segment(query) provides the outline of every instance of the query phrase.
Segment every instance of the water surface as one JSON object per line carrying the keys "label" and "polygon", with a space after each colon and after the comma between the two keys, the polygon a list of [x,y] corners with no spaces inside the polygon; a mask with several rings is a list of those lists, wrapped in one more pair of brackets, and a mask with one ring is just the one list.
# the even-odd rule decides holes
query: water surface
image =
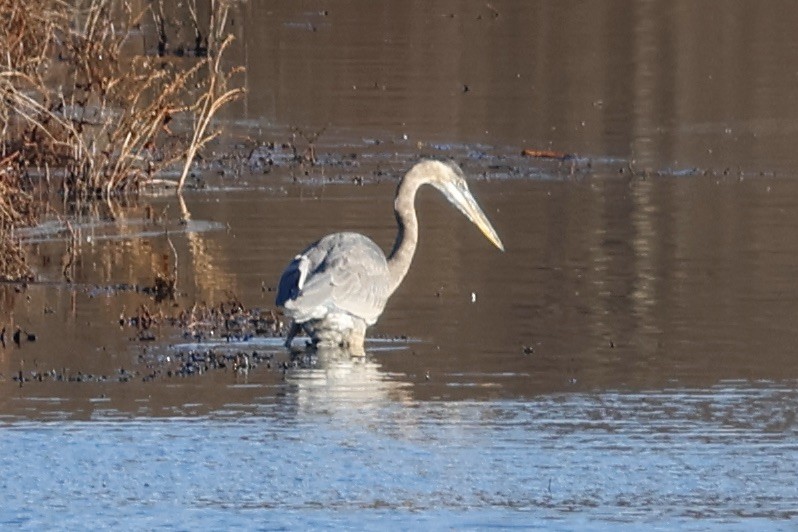
{"label": "water surface", "polygon": [[[248,140],[278,144],[222,171],[210,164],[199,171],[205,186],[182,197],[152,196],[69,211],[81,253],[70,262],[67,235],[56,225],[26,235],[39,282],[0,288],[0,320],[7,330],[0,356],[0,484],[4,500],[0,523],[28,528],[82,526],[304,528],[409,526],[475,528],[513,526],[552,529],[665,528],[790,530],[798,517],[797,360],[798,182],[796,176],[795,7],[728,2],[721,11],[703,3],[458,3],[249,3],[238,8],[235,24],[249,92],[245,100],[225,112],[222,152]],[[275,338],[231,343],[212,336],[193,348],[258,352],[271,358],[245,373],[224,368],[184,377],[145,377],[196,340],[167,325],[156,327],[145,341],[127,319],[143,309],[165,319],[196,303],[218,304],[236,298],[247,307],[270,308],[283,266],[304,246],[331,231],[358,230],[388,250],[397,231],[390,208],[398,178],[419,156],[453,157],[471,178],[471,187],[507,246],[501,254],[431,188],[418,196],[421,239],[412,269],[370,334],[366,359],[323,357],[294,364]],[[317,130],[318,166],[289,164],[282,142],[301,144]],[[158,302],[140,289],[176,270],[178,299]],[[577,156],[564,163],[521,157],[522,148],[560,150]],[[17,382],[14,377],[50,372],[74,379]],[[37,339],[13,343],[16,326]],[[259,162],[259,155],[274,156],[275,166]]]}

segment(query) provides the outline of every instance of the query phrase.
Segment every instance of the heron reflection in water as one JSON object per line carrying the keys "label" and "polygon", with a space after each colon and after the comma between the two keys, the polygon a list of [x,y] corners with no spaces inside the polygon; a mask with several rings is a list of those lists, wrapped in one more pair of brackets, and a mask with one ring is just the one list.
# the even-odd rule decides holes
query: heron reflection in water
{"label": "heron reflection in water", "polygon": [[398,233],[392,250],[387,259],[379,246],[366,236],[351,231],[331,234],[312,244],[293,259],[284,271],[280,280],[276,302],[293,321],[285,343],[288,348],[300,330],[305,330],[315,347],[329,346],[342,347],[362,352],[366,329],[377,321],[390,297],[408,272],[418,242],[418,224],[414,203],[417,191],[422,185],[429,184],[437,189],[474,224],[500,250],[504,250],[502,242],[469,190],[463,172],[455,163],[432,160],[422,160],[411,168],[399,183],[394,204],[395,215],[398,223]]}

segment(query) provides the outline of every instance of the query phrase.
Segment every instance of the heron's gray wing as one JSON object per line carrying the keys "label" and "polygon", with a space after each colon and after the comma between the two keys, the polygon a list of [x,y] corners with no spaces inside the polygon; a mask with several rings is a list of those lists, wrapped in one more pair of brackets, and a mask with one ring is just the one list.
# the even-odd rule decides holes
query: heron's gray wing
{"label": "heron's gray wing", "polygon": [[[308,261],[309,271],[296,296],[286,301],[284,306],[296,314],[297,319],[309,319],[317,317],[318,313],[333,310],[344,311],[361,318],[370,324],[374,323],[382,312],[389,295],[389,288],[387,263],[383,253],[370,239],[355,233],[338,233],[324,238],[301,255]],[[303,264],[298,264],[296,268],[301,279]]]}

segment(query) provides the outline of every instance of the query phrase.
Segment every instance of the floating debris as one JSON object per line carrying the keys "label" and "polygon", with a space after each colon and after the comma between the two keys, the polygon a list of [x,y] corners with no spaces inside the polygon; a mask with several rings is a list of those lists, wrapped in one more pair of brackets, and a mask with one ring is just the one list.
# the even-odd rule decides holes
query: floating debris
{"label": "floating debris", "polygon": [[548,159],[557,159],[563,161],[576,158],[576,155],[570,153],[554,150],[524,149],[521,154],[525,157],[530,157]]}
{"label": "floating debris", "polygon": [[262,364],[271,369],[275,353],[258,351],[226,351],[215,348],[204,350],[190,350],[183,352],[174,352],[169,354],[157,353],[146,353],[139,355],[138,362],[145,366],[147,370],[143,378],[144,383],[160,377],[170,378],[200,375],[213,370],[230,370],[237,373],[246,373]]}
{"label": "floating debris", "polygon": [[175,300],[176,296],[176,281],[174,277],[157,274],[154,280],[154,285],[151,287],[144,287],[141,291],[146,294],[150,295],[154,298],[156,302],[161,302],[165,300]]}
{"label": "floating debris", "polygon": [[162,326],[176,327],[182,329],[183,337],[197,341],[222,338],[229,342],[238,341],[246,341],[255,337],[279,337],[285,335],[285,327],[281,313],[273,309],[246,308],[236,297],[230,296],[228,300],[215,305],[209,305],[203,302],[194,304],[191,308],[180,310],[176,315],[168,316],[161,310],[153,314],[147,306],[142,304],[133,315],[126,316],[121,314],[118,320],[120,326],[129,326],[137,329],[137,336],[133,339],[146,340],[154,339],[144,332]]}
{"label": "floating debris", "polygon": [[534,354],[534,347],[530,345],[524,345],[523,347],[522,345],[522,350],[523,354],[528,355]]}
{"label": "floating debris", "polygon": [[25,383],[36,382],[60,382],[83,383],[96,383],[116,381],[117,382],[129,382],[140,375],[138,372],[133,372],[120,368],[114,378],[107,375],[99,374],[85,373],[78,371],[71,373],[66,367],[61,370],[52,369],[47,371],[41,371],[35,370],[26,373],[22,368],[11,378],[21,386]]}

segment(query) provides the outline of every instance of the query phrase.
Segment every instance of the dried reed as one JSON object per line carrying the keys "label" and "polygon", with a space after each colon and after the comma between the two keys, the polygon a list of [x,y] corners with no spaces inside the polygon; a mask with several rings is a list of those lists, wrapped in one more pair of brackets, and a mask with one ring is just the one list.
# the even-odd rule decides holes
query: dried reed
{"label": "dried reed", "polygon": [[[106,197],[132,190],[183,159],[183,171],[177,183],[179,190],[198,151],[217,134],[208,132],[212,121],[219,109],[242,94],[242,88],[229,88],[232,77],[242,69],[223,70],[222,57],[233,36],[222,37],[231,4],[213,0],[204,40],[195,2],[185,4],[195,33],[196,50],[203,50],[203,56],[193,58],[125,53],[132,34],[151,16],[156,22],[162,20],[164,9],[160,2],[147,3],[140,11],[134,11],[130,3],[116,0],[92,0],[71,5],[54,0],[38,0],[34,9],[23,10],[23,0],[0,0],[0,15],[12,21],[0,37],[0,49],[26,49],[29,53],[11,54],[0,72],[0,91],[5,96],[0,116],[3,147],[22,149],[24,162],[39,167],[45,165],[62,169],[64,193],[76,197]],[[167,124],[179,117],[189,118],[188,132],[182,135],[172,133]],[[49,70],[60,71],[60,83],[53,82]],[[166,39],[166,29],[160,28],[159,43]],[[17,135],[9,134],[16,124]],[[159,45],[159,54],[168,51]]]}
{"label": "dried reed", "polygon": [[[11,256],[11,274],[6,275],[2,264],[6,246],[13,246],[12,229],[23,219],[13,209],[20,206],[28,212],[21,176],[45,175],[49,185],[51,175],[61,176],[61,191],[66,199],[106,198],[135,191],[167,169],[182,165],[181,177],[172,183],[181,191],[195,156],[217,133],[212,130],[212,121],[219,109],[242,94],[243,89],[231,86],[240,68],[223,69],[222,58],[233,37],[224,35],[231,3],[221,0],[211,0],[208,19],[202,22],[195,0],[178,4],[184,13],[171,16],[188,20],[193,31],[194,55],[170,53],[167,40],[173,37],[168,23],[162,1],[135,3],[123,0],[87,0],[72,2],[57,0],[0,0],[0,98],[0,158],[12,155],[0,172],[0,276],[8,278],[21,268],[19,261]],[[157,53],[146,50],[135,52],[131,36],[157,33]],[[174,119],[183,119],[187,125],[180,134],[172,131],[168,124]],[[150,20],[156,28],[147,27]]]}

